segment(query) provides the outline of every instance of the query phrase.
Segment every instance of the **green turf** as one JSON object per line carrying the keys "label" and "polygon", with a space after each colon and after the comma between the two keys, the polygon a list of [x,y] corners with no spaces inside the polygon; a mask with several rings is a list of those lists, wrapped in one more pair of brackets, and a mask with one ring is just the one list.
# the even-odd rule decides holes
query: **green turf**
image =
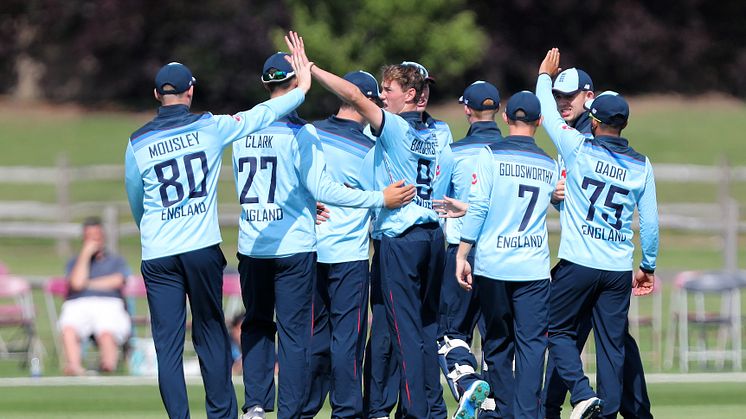
{"label": "green turf", "polygon": [[[0,410],[3,419],[94,418],[105,417],[114,419],[123,418],[161,418],[165,415],[156,386],[78,386],[70,385],[63,387],[3,387],[0,392]],[[720,419],[741,417],[746,405],[743,395],[746,391],[746,383],[724,383],[690,384],[650,384],[649,391],[653,406],[653,413],[657,419],[680,419],[697,418]],[[191,416],[195,418],[205,418],[203,395],[201,386],[189,386]],[[450,395],[446,395],[450,413],[454,411],[455,405]],[[326,408],[316,417],[330,417],[330,411]],[[239,403],[242,399],[242,387],[236,387]],[[276,414],[269,414],[267,418],[275,418]],[[569,417],[567,409],[563,417]]]}

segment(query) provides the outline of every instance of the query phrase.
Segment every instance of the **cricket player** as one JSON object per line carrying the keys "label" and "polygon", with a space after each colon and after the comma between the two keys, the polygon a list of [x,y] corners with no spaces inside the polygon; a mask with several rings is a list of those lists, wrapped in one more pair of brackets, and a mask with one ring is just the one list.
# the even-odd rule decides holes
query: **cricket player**
{"label": "cricket player", "polygon": [[186,298],[189,298],[192,317],[192,338],[199,359],[206,393],[207,418],[236,418],[237,405],[231,377],[230,339],[226,328],[222,304],[223,269],[226,262],[218,243],[222,241],[218,224],[216,194],[223,149],[235,141],[266,127],[301,104],[311,84],[308,64],[292,69],[297,75],[297,87],[284,96],[262,103],[250,110],[231,115],[195,114],[189,112],[194,93],[196,80],[187,66],[174,62],[162,67],[156,74],[154,96],[161,104],[156,117],[131,135],[125,153],[125,184],[133,217],[140,230],[142,249],[142,273],[145,281],[153,335],[157,356],[160,393],[169,418],[189,418],[189,409],[182,362],[186,317]]}
{"label": "cricket player", "polygon": [[[539,418],[540,396],[546,346],[550,273],[546,212],[559,174],[557,163],[535,144],[533,136],[541,121],[541,107],[534,93],[524,91],[511,96],[503,116],[511,133],[501,141],[492,143],[480,150],[469,196],[469,207],[461,231],[455,271],[456,278],[465,290],[479,289],[479,301],[485,321],[484,354],[488,368],[485,375],[494,392],[497,406],[495,412],[487,412],[479,417],[524,418]],[[473,275],[467,256],[476,243]],[[515,378],[511,370],[511,362],[515,356]]]}
{"label": "cricket player", "polygon": [[[593,138],[589,138],[567,125],[559,113],[551,91],[552,78],[559,66],[559,52],[556,48],[549,51],[540,67],[536,89],[545,119],[544,126],[563,158],[567,173],[566,196],[560,207],[562,232],[559,253],[560,261],[553,270],[550,298],[549,351],[559,374],[570,390],[574,408],[570,418],[615,417],[620,409],[629,300],[632,287],[636,295],[649,294],[653,289],[655,264],[658,248],[658,224],[654,177],[649,159],[631,148],[621,132],[627,125],[630,107],[621,96],[612,94],[601,95],[589,105]],[[579,322],[591,312],[597,351],[598,377],[598,394],[594,392],[584,374],[578,348],[577,335]],[[632,275],[633,246],[631,225],[635,207],[639,213],[642,260],[639,270]]]}
{"label": "cricket player", "polygon": [[[440,364],[452,393],[461,406],[471,402],[468,397],[463,397],[482,378],[478,373],[479,365],[471,350],[472,338],[475,326],[479,323],[481,336],[485,335],[478,298],[478,292],[476,288],[469,292],[461,288],[457,281],[452,280],[456,272],[456,254],[461,238],[462,218],[451,218],[446,220],[445,229],[447,245],[444,279],[441,294],[438,343]],[[504,139],[495,121],[500,105],[500,97],[498,89],[487,81],[476,81],[467,87],[458,101],[464,105],[464,113],[470,125],[467,136],[451,145],[453,163],[451,172],[440,174],[449,177],[447,196],[463,202],[468,201],[469,191],[472,185],[478,156],[485,146],[498,143]],[[473,248],[468,255],[469,264],[473,266],[474,260]]]}
{"label": "cricket player", "polygon": [[[371,418],[388,417],[396,404],[400,379],[400,375],[385,315],[385,307],[380,289],[379,268],[379,255],[374,252],[372,260],[372,272],[374,276],[371,281],[371,310],[373,314],[370,338],[366,350],[365,407]],[[435,84],[435,80],[425,66],[413,61],[403,61],[401,65],[415,67],[425,79],[425,84],[415,110],[421,114],[421,120],[435,135],[438,150],[442,150],[453,142],[451,131],[447,123],[431,116],[426,110],[429,101],[431,86]],[[431,413],[435,417],[448,415],[439,378],[431,376],[426,385]],[[380,235],[373,238],[374,249],[380,249]],[[372,152],[367,158],[374,158],[376,152]],[[374,164],[366,160],[364,163],[369,165]],[[440,165],[436,164],[436,174]],[[368,128],[368,134],[373,137]],[[383,160],[379,153],[379,160]]]}
{"label": "cricket player", "polygon": [[[312,74],[326,88],[354,107],[368,122],[374,135],[378,137],[375,148],[380,150],[386,170],[375,172],[377,186],[382,187],[391,183],[392,179],[406,179],[407,184],[415,185],[417,192],[412,204],[396,210],[382,209],[374,224],[373,231],[381,235],[380,254],[381,286],[386,307],[390,333],[395,343],[395,353],[401,364],[400,395],[399,405],[402,417],[423,418],[445,417],[433,415],[428,402],[426,383],[434,381],[439,374],[436,349],[437,315],[444,260],[444,241],[438,222],[438,215],[432,208],[432,198],[439,186],[434,183],[436,162],[439,157],[436,138],[428,127],[422,123],[421,116],[416,107],[426,79],[415,66],[393,65],[383,68],[383,98],[387,110],[382,110],[369,100],[351,83],[314,65]],[[303,50],[302,40],[294,32],[286,40],[292,51]]]}
{"label": "cricket player", "polygon": [[[589,75],[582,70],[571,68],[561,72],[554,80],[553,91],[558,110],[566,123],[589,138],[593,136],[591,130],[591,117],[587,104],[591,103],[595,96],[593,92],[593,83]],[[639,349],[633,336],[627,332],[625,339],[625,360],[623,392],[620,412],[624,418],[652,419],[651,408]],[[553,360],[549,357],[542,398],[545,412],[544,416],[548,419],[559,419],[561,410],[568,389],[557,372]],[[580,319],[577,337],[578,349],[582,351],[591,330],[591,318],[589,314],[585,319]],[[557,192],[564,194],[565,179],[560,179]],[[560,196],[554,204],[558,204],[564,197]]]}
{"label": "cricket player", "polygon": [[552,92],[556,101],[558,110],[566,124],[588,137],[592,137],[591,128],[591,118],[587,109],[585,109],[585,103],[594,98],[594,86],[591,77],[583,70],[576,68],[570,68],[561,72],[554,81]]}
{"label": "cricket player", "polygon": [[[312,346],[310,391],[302,417],[315,417],[322,408],[328,394],[334,418],[363,418],[362,364],[367,334],[369,275],[369,245],[370,211],[366,209],[338,207],[329,205],[330,219],[316,227],[318,251],[317,278],[313,308],[314,314]],[[336,182],[360,188],[359,176],[363,159],[376,143],[364,134],[365,120],[353,107],[343,102],[335,116],[313,123],[323,147],[329,176]],[[345,75],[344,79],[354,84],[369,100],[380,104],[380,89],[375,77],[364,71],[354,71]]]}
{"label": "cricket player", "polygon": [[[310,382],[308,359],[313,326],[312,304],[317,262],[315,225],[316,201],[340,206],[366,208],[382,207],[395,208],[410,203],[415,193],[413,186],[401,187],[404,181],[394,182],[382,192],[355,190],[333,181],[327,172],[323,149],[314,126],[307,124],[293,113],[268,127],[235,143],[233,149],[233,164],[236,189],[242,209],[239,225],[238,254],[243,303],[247,313],[242,326],[243,375],[245,388],[244,419],[263,418],[266,411],[274,410],[274,368],[276,356],[279,364],[278,418],[297,418],[301,416]],[[261,78],[271,97],[282,96],[292,91],[299,82],[288,60],[288,54],[276,53],[265,61]],[[275,350],[275,331],[279,334],[278,355]]]}

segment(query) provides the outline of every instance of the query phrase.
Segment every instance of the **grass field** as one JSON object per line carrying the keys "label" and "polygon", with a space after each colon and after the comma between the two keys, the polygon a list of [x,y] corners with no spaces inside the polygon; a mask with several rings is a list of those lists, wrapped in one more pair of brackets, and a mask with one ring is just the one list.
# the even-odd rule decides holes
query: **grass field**
{"label": "grass field", "polygon": [[[29,387],[4,387],[0,393],[0,410],[3,419],[97,418],[104,417],[115,419],[134,419],[161,418],[165,415],[156,386],[117,386],[107,385],[85,386],[67,385],[63,387],[38,385]],[[746,401],[743,397],[746,392],[746,383],[670,383],[666,384],[650,384],[649,391],[653,407],[652,412],[657,419],[722,419],[743,417]],[[204,419],[204,393],[200,385],[190,385],[189,389],[191,417]],[[243,399],[242,387],[236,386],[239,406]],[[453,399],[447,394],[450,413],[456,409]],[[330,417],[330,411],[325,409],[316,417]],[[569,411],[565,408],[563,418],[569,417]],[[269,414],[267,418],[276,418],[275,414]]]}

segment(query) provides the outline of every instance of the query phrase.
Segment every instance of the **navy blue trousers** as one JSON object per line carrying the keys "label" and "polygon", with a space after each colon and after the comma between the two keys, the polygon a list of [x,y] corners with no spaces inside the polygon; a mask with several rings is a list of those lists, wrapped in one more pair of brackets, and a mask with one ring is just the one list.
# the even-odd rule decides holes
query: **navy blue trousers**
{"label": "navy blue trousers", "polygon": [[[652,419],[651,403],[648,395],[640,352],[635,340],[627,331],[624,343],[624,377],[620,413],[624,418],[635,419]],[[542,395],[545,409],[545,419],[559,419],[567,391],[567,387],[560,377],[556,369],[551,357],[547,361],[547,369],[544,390]],[[578,348],[580,352],[586,342],[590,332],[592,324],[591,317],[589,316],[580,322],[578,332]],[[599,389],[604,383],[598,383]]]}
{"label": "navy blue trousers", "polygon": [[223,270],[227,262],[219,246],[215,245],[210,247],[172,256],[142,261],[141,268],[147,291],[147,298],[150,312],[152,333],[157,354],[159,387],[163,403],[170,418],[189,418],[188,401],[183,369],[183,354],[186,325],[186,298],[189,298],[192,317],[192,341],[199,359],[205,390],[207,418],[235,418],[237,414],[237,405],[231,377],[232,361],[229,336],[225,323],[222,302]]}
{"label": "navy blue trousers", "polygon": [[[541,410],[541,392],[544,364],[544,356],[547,345],[547,331],[550,284],[548,279],[533,281],[502,281],[476,275],[475,280],[480,288],[480,302],[485,320],[486,334],[484,341],[484,355],[488,368],[485,375],[494,395],[497,407],[495,412],[485,412],[481,417],[520,418],[538,418]],[[515,360],[515,372],[513,372],[513,360]]]}
{"label": "navy blue trousers", "polygon": [[[471,346],[475,327],[479,325],[481,337],[485,335],[484,326],[479,305],[479,296],[478,285],[475,280],[471,291],[464,290],[458,283],[455,277],[457,249],[459,245],[449,244],[446,251],[444,275],[441,292],[439,314],[439,328],[438,339],[439,345],[443,345],[445,341],[444,337],[462,340]],[[465,348],[457,347],[448,352],[445,360],[448,371],[453,371],[456,363],[462,366],[470,365],[475,371],[479,371],[479,364],[473,353]],[[478,373],[460,378],[456,384],[460,395],[475,381],[481,379]],[[473,268],[475,248],[467,255],[467,260]]]}
{"label": "navy blue trousers", "polygon": [[[255,258],[238,254],[242,297],[246,313],[241,332],[241,342],[243,361],[243,376],[245,391],[244,411],[257,405],[268,411],[274,411],[275,393],[274,378],[275,360],[279,361],[278,392],[278,419],[295,419],[301,416],[310,381],[309,353],[312,330],[312,308],[313,290],[316,274],[316,252],[307,252],[281,258]],[[279,334],[278,355],[275,351],[275,333]]]}
{"label": "navy blue trousers", "polygon": [[381,282],[380,267],[380,240],[373,240],[374,252],[371,259],[370,276],[370,307],[372,317],[370,327],[370,335],[366,347],[364,365],[364,405],[365,417],[371,418],[388,417],[393,410],[397,403],[400,377],[399,372],[399,363],[394,352],[389,330]]}
{"label": "navy blue trousers", "polygon": [[631,293],[632,271],[606,271],[585,267],[562,259],[553,270],[550,296],[549,347],[549,355],[555,364],[557,372],[570,390],[572,404],[596,396],[584,373],[578,347],[578,330],[580,322],[591,313],[597,356],[598,396],[604,400],[602,417],[614,418],[620,409],[622,392],[625,346],[628,322],[627,318]]}
{"label": "navy blue trousers", "polygon": [[399,402],[397,416],[408,418],[424,418],[435,419],[446,418],[447,413],[442,394],[436,342],[437,336],[439,301],[443,275],[445,246],[442,230],[436,222],[423,225],[415,225],[397,237],[382,237],[380,263],[382,288],[388,323],[396,356],[400,363],[400,373]]}
{"label": "navy blue trousers", "polygon": [[367,317],[369,276],[368,259],[334,264],[317,263],[317,279],[313,306],[314,320],[311,355],[311,376],[310,391],[302,417],[313,418],[321,409],[329,393],[332,410],[332,418],[363,418],[362,377],[362,366],[367,330]]}

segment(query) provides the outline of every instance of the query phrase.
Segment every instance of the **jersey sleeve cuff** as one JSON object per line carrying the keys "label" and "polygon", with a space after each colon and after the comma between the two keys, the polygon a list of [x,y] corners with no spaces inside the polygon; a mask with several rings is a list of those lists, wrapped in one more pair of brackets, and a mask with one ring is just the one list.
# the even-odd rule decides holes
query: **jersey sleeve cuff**
{"label": "jersey sleeve cuff", "polygon": [[461,242],[466,243],[472,245],[474,245],[476,241],[471,239],[465,238],[462,237],[460,240]]}
{"label": "jersey sleeve cuff", "polygon": [[647,274],[652,274],[656,271],[655,270],[653,267],[652,269],[643,267],[644,266],[640,266],[639,269],[643,272]]}
{"label": "jersey sleeve cuff", "polygon": [[372,126],[370,127],[371,133],[372,135],[376,137],[380,137],[384,129],[384,126],[386,122],[386,112],[382,109],[381,108],[382,116],[381,124],[378,130],[375,130]]}

